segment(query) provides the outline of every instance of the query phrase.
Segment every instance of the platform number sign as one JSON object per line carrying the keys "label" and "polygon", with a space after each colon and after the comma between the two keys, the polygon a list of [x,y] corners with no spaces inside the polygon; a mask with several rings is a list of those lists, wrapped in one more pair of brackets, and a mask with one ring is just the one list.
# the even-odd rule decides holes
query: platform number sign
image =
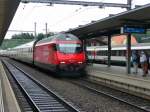
{"label": "platform number sign", "polygon": [[146,33],[146,29],[143,27],[137,27],[133,26],[135,27],[131,26],[123,26],[125,27],[121,27],[121,33]]}

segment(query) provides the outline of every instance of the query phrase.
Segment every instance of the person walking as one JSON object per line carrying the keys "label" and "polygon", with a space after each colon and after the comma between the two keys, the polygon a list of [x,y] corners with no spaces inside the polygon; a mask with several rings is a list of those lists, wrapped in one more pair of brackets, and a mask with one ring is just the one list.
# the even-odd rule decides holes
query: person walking
{"label": "person walking", "polygon": [[144,51],[141,51],[140,57],[140,61],[143,73],[143,77],[145,77],[147,73],[148,66],[146,54],[145,55]]}
{"label": "person walking", "polygon": [[132,51],[132,62],[134,70],[134,72],[132,73],[137,74],[138,73],[138,69],[139,61],[139,56],[137,52],[138,51]]}

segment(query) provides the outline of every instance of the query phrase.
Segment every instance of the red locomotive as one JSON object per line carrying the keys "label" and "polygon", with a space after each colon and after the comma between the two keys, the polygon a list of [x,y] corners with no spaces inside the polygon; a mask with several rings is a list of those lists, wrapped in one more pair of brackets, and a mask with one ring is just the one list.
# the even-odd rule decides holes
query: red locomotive
{"label": "red locomotive", "polygon": [[34,64],[35,65],[43,68],[46,69],[54,71],[60,74],[67,73],[69,73],[69,75],[78,74],[83,75],[85,71],[86,60],[85,51],[84,53],[82,42],[75,36],[71,34],[65,33],[60,33],[53,36],[46,38],[35,43],[36,42],[32,42],[32,46],[28,44],[28,48],[26,45],[22,45],[17,47],[10,50],[8,50],[10,51],[6,54],[16,59],[18,59],[25,62],[29,62]]}

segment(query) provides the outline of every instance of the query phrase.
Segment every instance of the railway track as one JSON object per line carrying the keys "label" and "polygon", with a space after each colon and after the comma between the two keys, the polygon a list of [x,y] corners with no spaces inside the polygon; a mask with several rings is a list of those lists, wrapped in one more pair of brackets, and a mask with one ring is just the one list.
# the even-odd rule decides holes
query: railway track
{"label": "railway track", "polygon": [[[38,112],[71,112],[79,112],[80,110],[73,106],[61,97],[52,91],[51,91],[46,87],[36,80],[32,78],[26,73],[18,67],[14,65],[7,62],[8,61],[3,60],[4,65],[5,65],[8,70],[19,87],[24,95],[26,99],[30,105],[32,107],[33,111]],[[29,109],[24,109],[24,110],[28,110]],[[28,108],[28,106],[26,107]]]}
{"label": "railway track", "polygon": [[[125,100],[126,98],[125,99],[123,98],[117,97],[117,95],[113,95],[108,93],[109,92],[105,92],[102,90],[98,90],[94,87],[90,86],[89,85],[90,82],[93,86],[93,84],[98,86],[100,84],[97,84],[88,80],[84,79],[78,79],[80,80],[75,81],[77,80],[66,80],[69,82],[76,85],[86,89],[99,95],[103,95],[107,97],[109,97],[118,101],[122,103],[124,103],[131,106],[143,111],[148,112],[150,112],[150,104],[149,103],[145,104],[144,102],[143,105],[141,101],[140,104],[135,103],[131,102],[129,101],[131,100]],[[123,95],[123,97],[127,97],[125,96],[124,95],[128,93],[124,93]]]}

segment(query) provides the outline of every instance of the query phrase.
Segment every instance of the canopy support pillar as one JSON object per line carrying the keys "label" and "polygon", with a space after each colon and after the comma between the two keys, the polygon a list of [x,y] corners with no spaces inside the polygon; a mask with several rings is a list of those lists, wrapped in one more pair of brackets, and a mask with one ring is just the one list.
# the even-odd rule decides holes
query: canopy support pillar
{"label": "canopy support pillar", "polygon": [[108,67],[112,66],[111,65],[111,35],[108,35],[108,54],[107,52],[108,56]]}
{"label": "canopy support pillar", "polygon": [[125,65],[127,65],[126,69],[127,67],[127,74],[130,74],[131,72],[131,33],[128,33],[127,38],[127,52],[126,57],[127,61],[126,62],[127,64]]}

